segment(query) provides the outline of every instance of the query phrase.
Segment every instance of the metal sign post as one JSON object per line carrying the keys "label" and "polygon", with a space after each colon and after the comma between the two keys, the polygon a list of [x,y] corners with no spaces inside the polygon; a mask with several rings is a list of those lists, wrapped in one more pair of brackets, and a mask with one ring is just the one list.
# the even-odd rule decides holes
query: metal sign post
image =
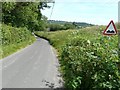
{"label": "metal sign post", "polygon": [[[120,27],[120,1],[118,3],[118,27]],[[118,30],[118,46],[120,52],[120,28]],[[119,54],[119,59],[120,57],[120,53]]]}
{"label": "metal sign post", "polygon": [[[118,58],[120,59],[120,37],[119,36],[120,36],[118,31],[113,21],[112,19],[106,28],[103,32],[103,35],[107,35],[110,41],[111,37],[109,36],[114,35],[118,35]],[[118,62],[114,62],[118,65],[119,70],[120,68],[120,60],[118,60]],[[118,9],[118,11],[119,11],[119,10]]]}
{"label": "metal sign post", "polygon": [[118,3],[118,57],[119,59],[118,66],[120,70],[120,0]]}
{"label": "metal sign post", "polygon": [[118,30],[118,58],[120,62],[120,30]]}

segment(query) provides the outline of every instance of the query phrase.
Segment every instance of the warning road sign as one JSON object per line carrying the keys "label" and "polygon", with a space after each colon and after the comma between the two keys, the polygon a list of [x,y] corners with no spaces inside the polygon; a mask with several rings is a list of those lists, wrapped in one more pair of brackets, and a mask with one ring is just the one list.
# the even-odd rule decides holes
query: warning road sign
{"label": "warning road sign", "polygon": [[103,33],[105,35],[116,35],[117,34],[117,30],[113,21],[112,19],[106,28]]}

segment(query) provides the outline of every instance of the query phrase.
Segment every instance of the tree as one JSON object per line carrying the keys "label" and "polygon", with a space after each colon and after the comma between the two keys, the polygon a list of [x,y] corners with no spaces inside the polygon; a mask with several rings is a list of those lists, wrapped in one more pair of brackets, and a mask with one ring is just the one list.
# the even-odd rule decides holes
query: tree
{"label": "tree", "polygon": [[40,20],[42,19],[41,9],[45,8],[49,8],[49,7],[46,2],[2,2],[2,7],[3,5],[2,9],[3,13],[3,21],[5,24],[9,24],[9,22],[12,26],[21,27],[26,27],[30,30],[33,31],[33,29],[38,30],[39,30],[39,27],[45,27],[43,26],[39,26],[42,25],[43,21],[44,20]]}
{"label": "tree", "polygon": [[7,23],[13,22],[13,19],[12,21],[13,17],[11,13],[11,11],[15,9],[16,3],[14,2],[2,2],[2,17],[3,15],[2,22],[9,24]]}
{"label": "tree", "polygon": [[67,28],[65,29],[74,29],[75,27],[76,26],[71,23],[66,23],[63,25]]}

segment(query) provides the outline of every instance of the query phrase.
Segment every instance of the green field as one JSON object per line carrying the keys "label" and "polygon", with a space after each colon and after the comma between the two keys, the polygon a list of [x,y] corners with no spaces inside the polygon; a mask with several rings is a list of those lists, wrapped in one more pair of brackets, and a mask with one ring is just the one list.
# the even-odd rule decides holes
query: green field
{"label": "green field", "polygon": [[120,67],[115,63],[118,62],[118,37],[117,35],[111,36],[106,36],[102,35],[102,31],[106,28],[103,26],[98,27],[94,26],[95,27],[88,27],[83,29],[75,30],[58,31],[54,32],[35,32],[35,34],[39,36],[48,40],[56,49],[58,53],[58,57],[61,65],[60,71],[61,70],[63,78],[65,82],[65,87],[73,90],[78,89],[83,89],[106,88],[110,89],[111,88],[120,88],[120,73],[118,69]]}

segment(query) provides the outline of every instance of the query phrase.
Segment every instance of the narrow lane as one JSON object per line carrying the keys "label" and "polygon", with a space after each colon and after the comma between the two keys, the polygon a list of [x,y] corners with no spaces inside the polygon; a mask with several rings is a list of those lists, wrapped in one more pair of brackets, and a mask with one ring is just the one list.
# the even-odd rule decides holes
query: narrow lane
{"label": "narrow lane", "polygon": [[2,88],[60,88],[62,85],[62,80],[60,76],[60,74],[58,70],[59,65],[58,60],[56,57],[55,53],[54,53],[52,48],[48,42],[48,41],[45,40],[40,38],[37,38],[37,41],[31,45],[22,50],[18,51],[18,52],[7,57],[2,60]]}

